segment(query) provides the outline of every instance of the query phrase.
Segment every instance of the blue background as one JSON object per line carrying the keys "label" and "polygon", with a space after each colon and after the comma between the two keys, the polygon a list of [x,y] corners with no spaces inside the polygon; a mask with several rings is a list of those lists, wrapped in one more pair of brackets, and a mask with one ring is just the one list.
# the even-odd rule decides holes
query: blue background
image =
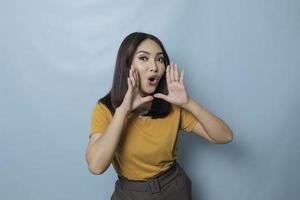
{"label": "blue background", "polygon": [[0,2],[0,95],[0,124],[1,128],[0,151],[0,200],[23,200],[110,199],[116,177],[112,165],[102,176],[96,176],[89,173],[84,157],[87,144],[92,110],[96,101],[105,94],[111,87],[115,61],[119,45],[126,35],[135,31],[147,32],[155,35],[162,40],[172,61],[176,62],[185,72],[185,82],[190,96],[201,105],[224,120],[234,132],[234,139],[231,143],[223,145],[213,144],[195,135],[190,135],[180,132],[179,149],[179,161],[193,181],[193,195],[195,200],[280,200],[284,199],[295,200],[300,198],[300,150],[299,146],[300,136],[299,54],[300,46],[300,1],[294,0],[255,0],[249,1],[245,0],[155,1],[110,1],[82,0],[78,1],[64,0],[41,1],[35,0],[12,0]]}

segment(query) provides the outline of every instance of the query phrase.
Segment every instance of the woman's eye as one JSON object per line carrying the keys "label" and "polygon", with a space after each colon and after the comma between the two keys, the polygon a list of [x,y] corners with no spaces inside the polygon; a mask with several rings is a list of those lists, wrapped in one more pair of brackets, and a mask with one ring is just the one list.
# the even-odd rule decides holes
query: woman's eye
{"label": "woman's eye", "polygon": [[148,58],[144,56],[139,57],[140,60],[146,61]]}
{"label": "woman's eye", "polygon": [[159,57],[158,60],[160,62],[164,62],[164,58],[163,57]]}

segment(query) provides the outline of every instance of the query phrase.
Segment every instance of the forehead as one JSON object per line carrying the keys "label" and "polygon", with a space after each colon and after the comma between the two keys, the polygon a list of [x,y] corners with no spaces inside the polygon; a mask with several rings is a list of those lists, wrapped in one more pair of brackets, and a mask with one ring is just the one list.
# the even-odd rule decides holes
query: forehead
{"label": "forehead", "polygon": [[154,41],[150,39],[146,38],[148,39],[145,39],[145,40],[141,42],[136,51],[137,52],[141,50],[147,51],[151,53],[163,52],[162,51],[162,50],[160,46]]}

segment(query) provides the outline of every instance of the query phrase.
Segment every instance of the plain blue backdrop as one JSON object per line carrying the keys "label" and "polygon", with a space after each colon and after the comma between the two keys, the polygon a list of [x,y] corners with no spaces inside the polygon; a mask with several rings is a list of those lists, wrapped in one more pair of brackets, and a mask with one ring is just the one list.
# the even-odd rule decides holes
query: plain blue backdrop
{"label": "plain blue backdrop", "polygon": [[113,191],[116,174],[112,166],[102,176],[96,176],[89,173],[84,157],[88,139],[92,109],[98,99],[108,92],[111,86],[116,56],[120,44],[126,35],[135,31],[147,32],[155,35],[162,40],[172,61],[176,62],[185,72],[185,83],[189,94],[193,99],[226,122],[234,132],[234,139],[231,143],[223,145],[211,143],[193,134],[179,133],[179,161],[192,179],[193,195],[195,200],[298,200],[300,196],[300,150],[299,146],[300,136],[300,93],[300,68],[300,2],[296,0],[251,0],[148,1],[55,0],[45,1],[31,0],[27,1],[12,0],[0,2],[0,93],[0,124],[1,128],[0,149],[0,200],[56,200],[109,199]]}

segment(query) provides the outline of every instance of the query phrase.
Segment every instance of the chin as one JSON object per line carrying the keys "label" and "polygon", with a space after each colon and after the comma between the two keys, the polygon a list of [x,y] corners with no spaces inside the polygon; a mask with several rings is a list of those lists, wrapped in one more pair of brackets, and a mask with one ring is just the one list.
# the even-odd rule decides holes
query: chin
{"label": "chin", "polygon": [[151,95],[155,94],[156,88],[152,88],[154,89],[142,90],[141,90],[143,94],[150,95]]}

